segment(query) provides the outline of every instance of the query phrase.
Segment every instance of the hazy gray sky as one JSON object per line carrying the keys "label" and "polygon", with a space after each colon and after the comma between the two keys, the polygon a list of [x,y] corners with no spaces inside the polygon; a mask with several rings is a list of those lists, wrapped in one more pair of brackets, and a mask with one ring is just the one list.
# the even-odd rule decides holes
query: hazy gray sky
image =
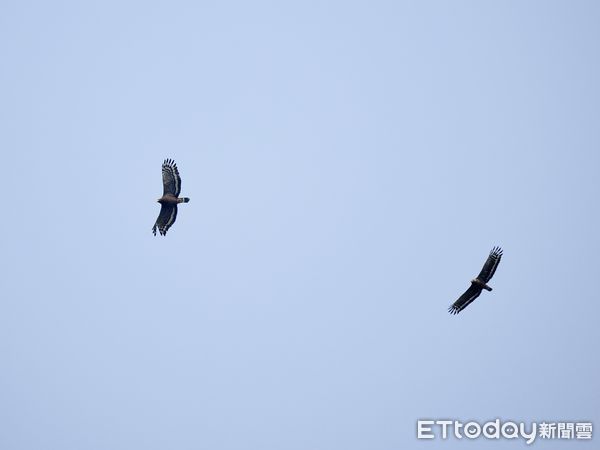
{"label": "hazy gray sky", "polygon": [[[592,1],[148,2],[78,2],[4,1],[0,7],[0,128],[5,198],[0,226],[2,289],[0,304],[0,448],[8,450],[202,449],[213,450],[383,450],[418,448],[524,448],[522,441],[416,441],[416,422],[419,418],[536,421],[591,421],[600,428],[599,276],[600,6]],[[190,197],[165,239],[151,234],[162,190],[160,166],[164,158],[175,158],[183,178],[182,194]],[[446,309],[468,286],[494,244],[506,251],[491,287],[459,316],[450,316]],[[537,448],[592,448],[595,442],[538,442]]]}

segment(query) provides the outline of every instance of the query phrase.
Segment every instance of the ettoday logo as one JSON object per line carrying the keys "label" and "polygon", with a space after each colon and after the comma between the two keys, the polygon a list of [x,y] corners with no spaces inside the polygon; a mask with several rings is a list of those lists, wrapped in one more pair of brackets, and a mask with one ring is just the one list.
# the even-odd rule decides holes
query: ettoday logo
{"label": "ettoday logo", "polygon": [[482,437],[489,439],[522,439],[529,445],[535,442],[536,438],[547,439],[583,439],[588,440],[592,438],[592,422],[543,422],[539,423],[533,422],[529,424],[522,422],[518,423],[511,421],[502,422],[500,418],[486,422],[482,425],[474,420],[466,423],[456,420],[417,420],[417,439],[434,439],[438,436],[446,440],[451,432],[456,439],[476,439]]}

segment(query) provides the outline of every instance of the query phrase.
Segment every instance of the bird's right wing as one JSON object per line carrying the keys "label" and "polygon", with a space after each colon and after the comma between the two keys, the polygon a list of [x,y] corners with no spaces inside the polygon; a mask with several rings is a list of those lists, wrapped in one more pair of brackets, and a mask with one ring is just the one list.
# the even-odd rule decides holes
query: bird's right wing
{"label": "bird's right wing", "polygon": [[490,253],[481,271],[477,277],[485,283],[490,281],[494,274],[496,270],[502,256],[503,250],[499,247],[494,247]]}
{"label": "bird's right wing", "polygon": [[159,215],[152,229],[154,235],[156,235],[157,227],[160,234],[164,236],[170,227],[172,226],[176,219],[177,213],[177,205],[167,205],[163,204],[160,211]]}
{"label": "bird's right wing", "polygon": [[163,188],[163,195],[170,194],[178,198],[181,190],[181,178],[178,171],[177,167],[174,161],[170,159],[166,159],[163,163],[162,168]]}
{"label": "bird's right wing", "polygon": [[472,283],[471,286],[449,307],[448,311],[452,314],[457,314],[468,306],[472,302],[481,294],[482,288]]}

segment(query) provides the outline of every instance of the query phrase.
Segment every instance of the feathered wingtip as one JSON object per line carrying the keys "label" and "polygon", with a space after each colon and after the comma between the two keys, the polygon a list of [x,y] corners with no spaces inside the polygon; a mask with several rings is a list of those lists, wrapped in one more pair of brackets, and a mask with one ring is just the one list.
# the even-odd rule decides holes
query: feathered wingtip
{"label": "feathered wingtip", "polygon": [[496,258],[500,258],[502,256],[503,252],[502,248],[499,246],[494,246],[490,253],[490,256],[492,256]]}
{"label": "feathered wingtip", "polygon": [[166,236],[167,229],[166,231],[164,228],[160,228],[155,225],[152,229],[153,235],[156,236],[156,232],[158,228],[158,230],[160,235],[162,236]]}
{"label": "feathered wingtip", "polygon": [[177,167],[175,161],[172,159],[168,158],[166,159],[165,159],[163,163],[163,167],[172,167],[176,169]]}
{"label": "feathered wingtip", "polygon": [[453,315],[455,315],[459,313],[461,311],[456,306],[452,305],[448,308],[448,312]]}

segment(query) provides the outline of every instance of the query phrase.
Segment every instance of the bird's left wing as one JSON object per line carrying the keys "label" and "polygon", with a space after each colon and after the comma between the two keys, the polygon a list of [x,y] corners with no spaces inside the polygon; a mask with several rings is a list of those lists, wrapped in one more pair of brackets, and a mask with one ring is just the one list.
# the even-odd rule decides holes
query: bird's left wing
{"label": "bird's left wing", "polygon": [[472,302],[481,294],[482,288],[472,283],[471,286],[449,307],[448,311],[452,314],[457,314],[468,306]]}
{"label": "bird's left wing", "polygon": [[159,215],[152,229],[154,235],[156,235],[156,230],[158,229],[160,234],[164,236],[170,227],[172,226],[176,219],[177,215],[177,205],[167,205],[163,204],[160,211]]}

